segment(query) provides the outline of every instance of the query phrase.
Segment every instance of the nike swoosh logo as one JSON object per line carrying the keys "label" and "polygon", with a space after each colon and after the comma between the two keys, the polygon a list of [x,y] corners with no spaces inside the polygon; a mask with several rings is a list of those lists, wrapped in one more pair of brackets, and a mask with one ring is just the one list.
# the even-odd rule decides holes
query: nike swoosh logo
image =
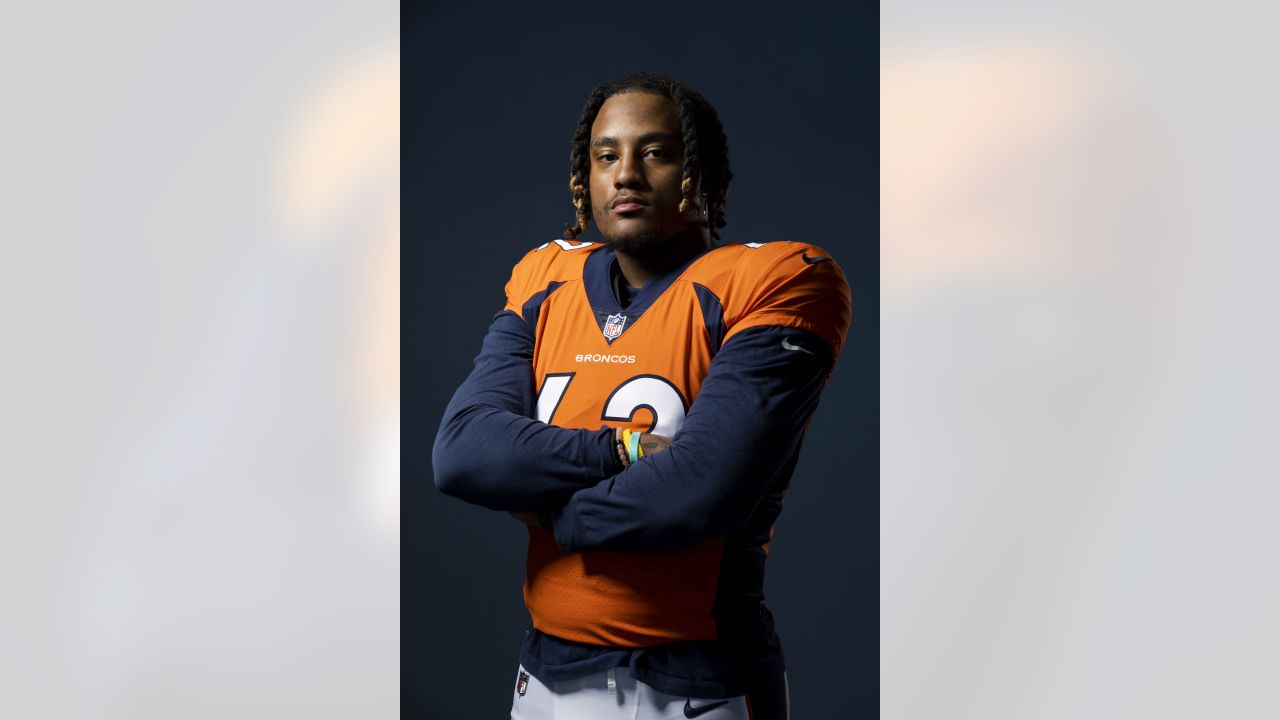
{"label": "nike swoosh logo", "polygon": [[696,708],[692,707],[689,699],[687,699],[683,710],[686,718],[696,718],[713,709],[719,707],[728,703],[728,700],[721,701]]}
{"label": "nike swoosh logo", "polygon": [[782,341],[782,347],[787,350],[794,351],[799,351],[814,355],[814,353],[800,346],[792,344],[785,338]]}
{"label": "nike swoosh logo", "polygon": [[819,263],[825,261],[832,261],[832,258],[828,257],[809,257],[806,252],[802,252],[802,259],[805,263],[810,264],[814,264]]}

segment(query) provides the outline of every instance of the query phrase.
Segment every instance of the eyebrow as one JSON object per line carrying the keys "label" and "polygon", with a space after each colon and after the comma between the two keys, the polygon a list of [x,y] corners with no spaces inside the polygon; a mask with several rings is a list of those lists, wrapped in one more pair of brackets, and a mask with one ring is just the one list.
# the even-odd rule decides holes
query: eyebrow
{"label": "eyebrow", "polygon": [[[660,141],[670,141],[678,139],[677,133],[665,131],[656,131],[643,134],[636,140],[636,144],[645,144]],[[620,144],[617,138],[609,136],[602,136],[591,141],[590,146],[592,148],[607,146],[616,146]]]}

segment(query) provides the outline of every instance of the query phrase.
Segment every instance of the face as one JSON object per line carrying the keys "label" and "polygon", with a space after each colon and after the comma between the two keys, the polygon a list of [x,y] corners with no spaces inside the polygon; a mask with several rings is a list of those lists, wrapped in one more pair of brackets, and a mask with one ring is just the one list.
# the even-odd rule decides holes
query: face
{"label": "face", "polygon": [[603,104],[592,126],[589,148],[590,158],[589,188],[594,222],[611,248],[630,254],[639,253],[686,230],[701,209],[693,198],[686,213],[680,213],[683,150],[680,121],[674,103],[670,98],[645,92],[628,92],[608,98]]}

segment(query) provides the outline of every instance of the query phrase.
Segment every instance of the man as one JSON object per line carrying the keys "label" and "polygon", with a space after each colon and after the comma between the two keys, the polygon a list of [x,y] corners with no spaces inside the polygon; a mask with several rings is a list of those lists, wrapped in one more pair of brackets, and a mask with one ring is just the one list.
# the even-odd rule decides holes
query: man
{"label": "man", "polygon": [[[805,431],[850,324],[849,291],[841,270],[825,252],[807,243],[777,242],[717,246],[730,180],[727,143],[716,112],[702,96],[667,78],[644,72],[596,87],[585,105],[572,145],[570,190],[578,216],[563,238],[534,248],[517,264],[506,287],[507,305],[495,318],[472,371],[446,409],[433,454],[437,487],[452,496],[514,515],[530,526],[524,597],[533,622],[522,649],[512,708],[512,718],[754,718],[787,718],[787,693],[781,647],[762,593],[765,556]],[[577,241],[593,219],[605,243]]]}

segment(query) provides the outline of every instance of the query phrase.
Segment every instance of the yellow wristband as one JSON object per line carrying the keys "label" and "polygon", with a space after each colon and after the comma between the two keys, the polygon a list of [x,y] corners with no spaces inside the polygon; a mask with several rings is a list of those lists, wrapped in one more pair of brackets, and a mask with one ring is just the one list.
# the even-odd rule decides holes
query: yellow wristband
{"label": "yellow wristband", "polygon": [[618,436],[619,449],[624,467],[629,464],[628,450],[628,446],[631,432],[630,429],[622,429]]}

